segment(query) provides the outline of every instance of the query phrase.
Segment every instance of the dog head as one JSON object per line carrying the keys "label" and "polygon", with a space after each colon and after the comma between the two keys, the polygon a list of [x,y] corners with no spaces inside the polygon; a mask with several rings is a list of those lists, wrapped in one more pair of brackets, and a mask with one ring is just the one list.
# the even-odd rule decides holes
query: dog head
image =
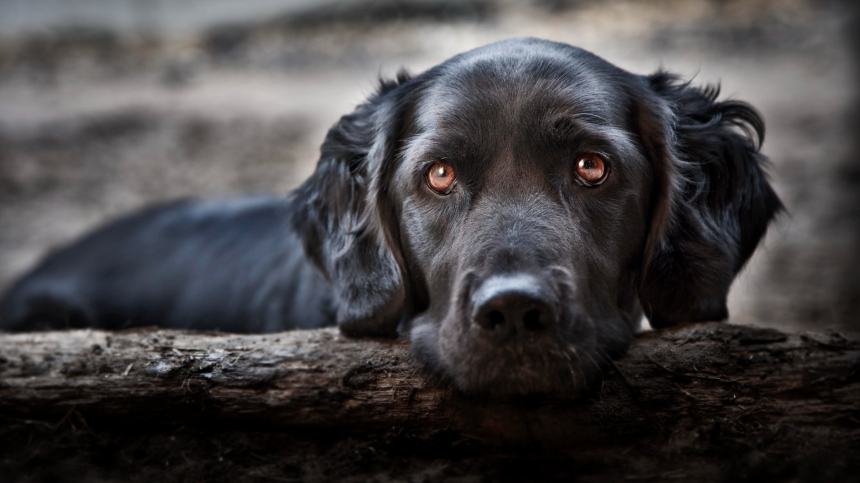
{"label": "dog head", "polygon": [[732,280],[752,253],[781,204],[766,179],[758,149],[764,129],[760,116],[747,103],[717,100],[717,89],[693,87],[664,72],[645,77],[628,73],[587,52],[567,45],[533,39],[514,39],[461,54],[413,79],[402,74],[329,130],[316,173],[297,193],[302,205],[295,226],[305,234],[306,250],[327,275],[339,297],[338,322],[343,332],[353,336],[394,334],[401,323],[410,333],[414,351],[425,364],[447,377],[461,390],[504,395],[569,390],[590,379],[607,360],[627,348],[644,312],[656,328],[682,322],[726,319],[726,297]]}

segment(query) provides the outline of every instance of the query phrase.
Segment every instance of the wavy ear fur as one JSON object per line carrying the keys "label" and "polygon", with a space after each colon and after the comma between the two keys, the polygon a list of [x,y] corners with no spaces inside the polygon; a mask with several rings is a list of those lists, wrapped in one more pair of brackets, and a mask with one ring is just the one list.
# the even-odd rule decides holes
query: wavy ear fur
{"label": "wavy ear fur", "polygon": [[401,86],[410,79],[403,71],[396,81],[383,81],[378,92],[331,128],[321,148],[321,157],[315,172],[295,193],[297,208],[294,224],[296,231],[302,235],[306,253],[328,277],[338,298],[337,322],[342,332],[351,336],[393,336],[401,319],[407,290],[395,221],[384,188],[403,130],[403,114],[406,94]]}
{"label": "wavy ear fur", "polygon": [[764,133],[764,123],[759,113],[747,103],[736,101],[716,101],[720,89],[711,86],[703,88],[694,87],[663,71],[646,78],[658,105],[639,110],[650,111],[649,122],[640,123],[643,142],[655,166],[657,192],[650,235],[639,293],[643,308],[653,327],[665,327],[681,322],[720,320],[728,318],[726,299],[732,281],[754,251],[772,219],[784,207],[769,184],[763,168],[767,160],[758,152]]}

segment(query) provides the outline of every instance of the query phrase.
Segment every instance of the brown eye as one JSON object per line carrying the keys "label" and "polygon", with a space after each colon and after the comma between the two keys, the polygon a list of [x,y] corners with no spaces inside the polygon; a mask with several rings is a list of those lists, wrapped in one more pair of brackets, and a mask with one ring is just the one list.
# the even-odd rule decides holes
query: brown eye
{"label": "brown eye", "polygon": [[576,171],[580,178],[588,185],[596,185],[602,183],[605,179],[608,171],[605,162],[602,157],[594,153],[586,153],[577,157],[576,162]]}
{"label": "brown eye", "polygon": [[437,192],[443,194],[447,192],[455,181],[455,176],[453,168],[445,163],[437,162],[430,169],[427,176],[429,185]]}

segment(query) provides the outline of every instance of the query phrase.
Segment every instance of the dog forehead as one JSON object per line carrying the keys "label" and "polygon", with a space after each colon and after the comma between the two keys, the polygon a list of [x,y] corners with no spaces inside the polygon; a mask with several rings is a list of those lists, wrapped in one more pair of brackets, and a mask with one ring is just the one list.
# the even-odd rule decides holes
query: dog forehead
{"label": "dog forehead", "polygon": [[460,132],[491,130],[499,133],[504,127],[515,128],[524,120],[531,122],[565,116],[584,115],[597,116],[605,120],[620,120],[623,115],[623,92],[618,86],[620,70],[594,56],[582,58],[563,55],[555,50],[494,48],[489,50],[481,49],[454,58],[438,67],[422,94],[416,114],[417,127],[424,132],[450,129]]}

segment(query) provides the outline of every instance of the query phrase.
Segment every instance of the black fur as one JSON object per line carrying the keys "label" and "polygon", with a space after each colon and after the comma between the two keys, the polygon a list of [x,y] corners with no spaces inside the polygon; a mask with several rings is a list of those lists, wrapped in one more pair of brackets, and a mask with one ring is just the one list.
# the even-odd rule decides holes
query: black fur
{"label": "black fur", "polygon": [[[536,39],[514,39],[464,53],[414,78],[402,73],[328,131],[315,174],[286,199],[268,198],[170,204],[122,219],[53,254],[11,289],[0,311],[0,327],[6,330],[87,326],[114,328],[153,324],[169,327],[264,332],[337,324],[351,336],[409,334],[419,359],[463,390],[507,394],[569,390],[590,379],[608,359],[629,346],[643,310],[654,326],[727,318],[726,297],[733,278],[749,258],[781,204],[768,183],[758,149],[765,130],[761,116],[745,102],[717,101],[718,89],[694,87],[669,74],[633,75],[575,47]],[[601,186],[587,186],[572,172],[576,156],[585,152],[600,153],[609,165],[609,176]],[[433,192],[425,181],[428,167],[439,160],[453,166],[458,181],[446,196]]]}

